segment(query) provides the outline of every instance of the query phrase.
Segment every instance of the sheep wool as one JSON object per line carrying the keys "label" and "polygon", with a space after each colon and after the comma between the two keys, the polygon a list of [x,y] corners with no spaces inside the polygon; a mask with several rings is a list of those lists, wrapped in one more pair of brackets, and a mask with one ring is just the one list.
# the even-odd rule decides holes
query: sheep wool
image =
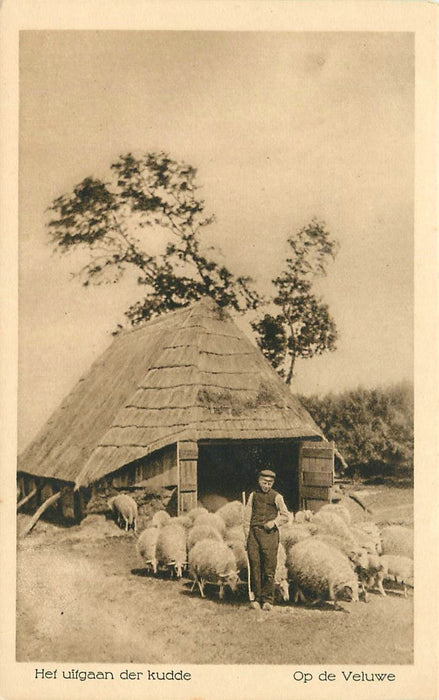
{"label": "sheep wool", "polygon": [[327,503],[320,508],[319,513],[334,513],[340,516],[348,526],[351,524],[351,515],[348,509],[344,506],[340,504],[332,503]]}
{"label": "sheep wool", "polygon": [[197,516],[194,522],[194,526],[210,526],[216,529],[220,534],[223,538],[226,528],[224,520],[220,516],[215,513],[204,513]]}
{"label": "sheep wool", "polygon": [[312,522],[317,529],[316,534],[329,534],[348,539],[353,537],[350,528],[339,514],[330,511],[323,512],[320,509],[315,515]]}
{"label": "sheep wool", "polygon": [[414,547],[413,538],[413,530],[406,527],[395,525],[394,525],[383,528],[381,534],[382,551],[383,555],[401,555],[413,559],[413,551]]}
{"label": "sheep wool", "polygon": [[314,598],[334,600],[344,595],[348,588],[351,592],[351,600],[358,601],[358,581],[352,566],[347,557],[335,548],[315,538],[311,537],[297,543],[287,551],[287,558],[286,562],[290,579],[298,589]]}
{"label": "sheep wool", "polygon": [[274,580],[275,580],[275,591],[279,593],[284,602],[289,602],[289,594],[288,571],[286,565],[286,551],[283,545],[279,543],[277,555],[277,562]]}
{"label": "sheep wool", "polygon": [[196,543],[189,553],[189,571],[194,580],[193,588],[198,585],[202,598],[204,595],[204,589],[205,583],[213,583],[219,585],[219,596],[221,600],[224,595],[224,587],[229,586],[232,591],[236,590],[239,578],[234,555],[232,551],[222,540],[218,541],[210,539],[204,539]]}
{"label": "sheep wool", "polygon": [[200,526],[194,525],[194,527],[190,529],[188,533],[187,542],[189,552],[192,548],[198,541],[206,539],[212,539],[218,541],[222,541],[222,537],[218,531],[210,525],[202,525]]}
{"label": "sheep wool", "polygon": [[170,521],[171,517],[165,510],[161,510],[159,511],[158,511],[153,515],[151,523],[153,527],[158,527],[160,528],[164,526]]}
{"label": "sheep wool", "polygon": [[228,503],[223,506],[216,511],[216,514],[222,518],[227,528],[233,528],[231,527],[242,525],[243,519],[243,514],[244,508],[242,503],[236,500]]}
{"label": "sheep wool", "polygon": [[141,533],[137,542],[137,551],[144,561],[146,565],[151,567],[155,574],[157,571],[157,561],[156,548],[159,532],[158,528],[148,528]]}
{"label": "sheep wool", "polygon": [[224,539],[226,542],[233,541],[239,541],[243,543],[245,542],[245,535],[244,530],[242,526],[235,526],[231,527],[227,527],[224,535]]}
{"label": "sheep wool", "polygon": [[157,541],[156,551],[157,561],[159,565],[172,566],[178,579],[182,576],[182,571],[186,564],[187,553],[186,552],[186,530],[180,525],[173,524],[171,525],[166,525],[159,530]]}
{"label": "sheep wool", "polygon": [[280,539],[280,543],[287,549],[294,545],[298,542],[311,536],[311,531],[307,525],[293,522],[294,523],[287,523],[279,528]]}
{"label": "sheep wool", "polygon": [[382,550],[381,538],[379,530],[375,523],[368,521],[357,523],[351,528],[352,534],[359,545],[367,550],[371,554],[375,553],[380,554]]}
{"label": "sheep wool", "polygon": [[191,520],[193,525],[195,520],[199,515],[208,513],[207,509],[201,506],[197,506],[189,511],[186,515]]}
{"label": "sheep wool", "polygon": [[243,542],[235,539],[236,540],[230,540],[226,542],[227,546],[231,549],[235,557],[236,567],[240,573],[244,573],[248,569],[248,564],[247,553]]}

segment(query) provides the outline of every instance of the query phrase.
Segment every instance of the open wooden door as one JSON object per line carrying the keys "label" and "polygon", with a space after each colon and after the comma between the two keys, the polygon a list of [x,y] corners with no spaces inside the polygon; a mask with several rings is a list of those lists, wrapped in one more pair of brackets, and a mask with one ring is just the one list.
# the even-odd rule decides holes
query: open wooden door
{"label": "open wooden door", "polygon": [[197,474],[198,452],[198,446],[196,442],[188,442],[178,442],[178,515],[189,511],[197,506]]}
{"label": "open wooden door", "polygon": [[305,441],[300,444],[299,461],[299,500],[301,509],[311,510],[317,512],[321,506],[330,501],[331,488],[334,482],[334,443],[321,441],[317,442]]}

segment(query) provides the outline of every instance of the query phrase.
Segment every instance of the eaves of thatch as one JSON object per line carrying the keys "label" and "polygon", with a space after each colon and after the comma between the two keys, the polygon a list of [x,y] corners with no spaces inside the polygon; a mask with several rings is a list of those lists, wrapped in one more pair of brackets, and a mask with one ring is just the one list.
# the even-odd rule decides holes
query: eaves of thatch
{"label": "eaves of thatch", "polygon": [[321,431],[262,355],[225,312],[207,298],[185,308],[166,315],[118,337],[63,403],[44,429],[21,457],[19,467],[22,471],[73,481],[79,486],[93,482],[129,463],[165,446],[184,440],[248,440],[322,437]]}

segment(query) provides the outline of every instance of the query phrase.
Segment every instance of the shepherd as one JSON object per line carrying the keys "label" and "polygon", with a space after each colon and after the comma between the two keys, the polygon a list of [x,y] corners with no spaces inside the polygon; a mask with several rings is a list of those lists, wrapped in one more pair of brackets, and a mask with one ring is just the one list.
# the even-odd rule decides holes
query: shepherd
{"label": "shepherd", "polygon": [[269,611],[273,608],[275,575],[279,542],[279,527],[289,521],[288,512],[282,495],[272,488],[276,477],[275,472],[269,469],[264,469],[258,472],[258,487],[250,493],[244,513],[244,528],[246,547],[249,561],[251,588],[255,598],[250,604],[251,608]]}

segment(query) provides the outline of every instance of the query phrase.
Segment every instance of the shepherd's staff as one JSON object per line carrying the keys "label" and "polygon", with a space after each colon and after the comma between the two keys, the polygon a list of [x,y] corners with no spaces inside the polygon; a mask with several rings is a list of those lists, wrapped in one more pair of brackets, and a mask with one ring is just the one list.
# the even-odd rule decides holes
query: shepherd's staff
{"label": "shepherd's staff", "polygon": [[[250,564],[247,549],[246,547],[245,549],[247,565],[247,579],[248,597],[250,602],[253,602],[255,598],[254,594],[251,589],[250,574]],[[245,490],[242,493],[242,502],[243,506],[242,517],[242,526],[244,531],[244,525],[245,509],[246,505]],[[244,533],[245,536],[245,530]]]}

